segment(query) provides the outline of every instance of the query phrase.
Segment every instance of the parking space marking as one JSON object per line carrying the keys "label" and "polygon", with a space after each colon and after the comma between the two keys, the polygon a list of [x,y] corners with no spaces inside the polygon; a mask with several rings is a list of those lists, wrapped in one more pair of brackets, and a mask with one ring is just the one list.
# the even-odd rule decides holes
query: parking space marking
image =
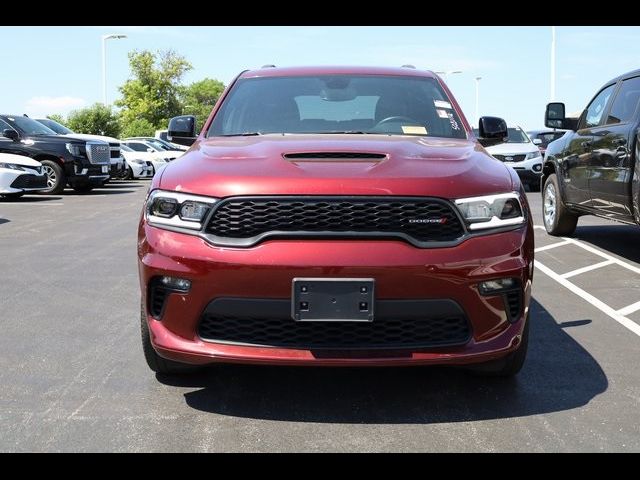
{"label": "parking space marking", "polygon": [[563,241],[544,246],[536,248],[535,251],[536,253],[544,251],[569,244],[570,243],[567,239]]}
{"label": "parking space marking", "polygon": [[640,337],[640,325],[627,318],[603,302],[587,292],[564,278],[537,260],[535,260],[535,267],[589,303]]}
{"label": "parking space marking", "polygon": [[584,267],[562,274],[561,277],[566,279],[574,276],[594,270],[605,266],[614,264],[613,260],[604,260],[604,261],[591,265]]}
{"label": "parking space marking", "polygon": [[[636,273],[640,274],[640,268],[623,261],[582,242],[574,239],[563,237],[563,241],[535,249],[536,252],[542,251],[564,245],[575,245],[583,249],[599,256],[606,260],[604,261],[563,274],[559,274],[537,260],[534,261],[534,265],[542,272],[598,309],[617,322],[640,337],[640,325],[631,320],[625,316],[640,309],[640,301],[618,310],[616,310],[568,280],[566,279],[574,276],[599,268],[609,265],[616,264]],[[545,229],[543,226],[535,225],[535,229]]]}
{"label": "parking space marking", "polygon": [[639,301],[618,310],[617,313],[624,316],[628,315],[635,312],[640,309],[640,301]]}
{"label": "parking space marking", "polygon": [[2,203],[1,205],[2,207],[7,206],[18,206],[22,205],[23,206],[29,204],[27,205],[50,206],[62,206],[65,204],[61,203],[57,203],[37,202],[19,202],[15,203]]}

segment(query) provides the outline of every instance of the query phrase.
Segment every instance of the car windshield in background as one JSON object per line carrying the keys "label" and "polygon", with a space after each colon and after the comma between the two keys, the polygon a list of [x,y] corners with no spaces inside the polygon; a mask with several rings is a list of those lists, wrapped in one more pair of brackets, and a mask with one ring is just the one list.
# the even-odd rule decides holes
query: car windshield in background
{"label": "car windshield in background", "polygon": [[527,136],[524,131],[518,128],[508,128],[508,138],[506,143],[526,143],[531,142]]}
{"label": "car windshield in background", "polygon": [[28,136],[35,135],[33,136],[42,135],[56,135],[56,132],[44,125],[28,117],[21,116],[11,117],[7,116],[5,119],[13,128]]}
{"label": "car windshield in background", "polygon": [[451,138],[466,138],[466,133],[458,116],[446,95],[435,79],[426,77],[410,77],[371,75],[335,75],[329,76],[266,77],[241,79],[235,84],[216,115],[206,136],[233,136],[271,134],[338,134],[343,133],[429,136]]}
{"label": "car windshield in background", "polygon": [[52,130],[56,133],[62,135],[69,134],[73,134],[74,132],[66,127],[52,120],[48,119],[37,119],[37,123],[38,122],[44,125]]}

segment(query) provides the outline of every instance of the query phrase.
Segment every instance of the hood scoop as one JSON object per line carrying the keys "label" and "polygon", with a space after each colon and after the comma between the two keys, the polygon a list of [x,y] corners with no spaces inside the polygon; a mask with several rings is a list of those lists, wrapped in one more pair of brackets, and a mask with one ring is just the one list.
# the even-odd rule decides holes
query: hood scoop
{"label": "hood scoop", "polygon": [[385,159],[387,155],[380,153],[354,152],[338,152],[333,151],[329,152],[311,152],[289,153],[283,154],[284,158],[291,160],[296,160],[300,161],[311,160],[315,161],[322,160],[348,160],[379,161]]}

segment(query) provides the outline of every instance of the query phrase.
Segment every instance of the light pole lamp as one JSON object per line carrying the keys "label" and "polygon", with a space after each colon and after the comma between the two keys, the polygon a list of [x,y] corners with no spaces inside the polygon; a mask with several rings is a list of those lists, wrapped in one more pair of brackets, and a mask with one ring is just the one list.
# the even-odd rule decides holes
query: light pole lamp
{"label": "light pole lamp", "polygon": [[477,124],[479,121],[479,83],[482,78],[483,77],[477,76],[479,77],[475,77],[476,85],[475,107],[475,118]]}
{"label": "light pole lamp", "polygon": [[103,99],[103,103],[106,107],[107,103],[107,98],[106,75],[106,41],[109,39],[118,39],[127,38],[127,35],[123,34],[110,34],[102,36],[102,61]]}
{"label": "light pole lamp", "polygon": [[439,71],[435,72],[436,74],[445,76],[444,77],[444,78],[446,84],[447,82],[448,75],[453,74],[457,74],[462,73],[464,72],[457,70],[453,70],[455,71]]}

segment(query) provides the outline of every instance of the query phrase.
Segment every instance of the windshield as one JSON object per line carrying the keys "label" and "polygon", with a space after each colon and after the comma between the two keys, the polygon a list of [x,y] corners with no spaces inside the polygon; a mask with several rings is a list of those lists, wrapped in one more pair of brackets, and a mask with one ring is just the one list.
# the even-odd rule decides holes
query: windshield
{"label": "windshield", "polygon": [[153,146],[162,150],[170,150],[171,148],[165,144],[166,143],[160,141],[157,139],[148,139],[150,140],[145,140]]}
{"label": "windshield", "polygon": [[434,78],[370,75],[334,75],[327,76],[268,77],[241,79],[236,82],[217,113],[207,133],[207,137],[216,136],[252,135],[276,133],[300,134],[305,133],[327,134],[334,133],[348,133],[433,136],[449,138],[466,138],[466,133],[458,116],[439,84]]}
{"label": "windshield", "polygon": [[46,126],[28,117],[20,116],[12,117],[6,116],[5,119],[11,126],[22,134],[27,136],[48,135],[57,135],[57,133]]}
{"label": "windshield", "polygon": [[529,143],[530,141],[524,131],[519,128],[508,128],[508,138],[506,143]]}
{"label": "windshield", "polygon": [[55,121],[48,119],[38,119],[37,122],[41,123],[52,130],[56,133],[61,135],[68,134],[73,134],[74,132],[66,127]]}
{"label": "windshield", "polygon": [[133,152],[134,150],[123,144],[121,144],[120,147],[121,150],[124,151],[129,152]]}

